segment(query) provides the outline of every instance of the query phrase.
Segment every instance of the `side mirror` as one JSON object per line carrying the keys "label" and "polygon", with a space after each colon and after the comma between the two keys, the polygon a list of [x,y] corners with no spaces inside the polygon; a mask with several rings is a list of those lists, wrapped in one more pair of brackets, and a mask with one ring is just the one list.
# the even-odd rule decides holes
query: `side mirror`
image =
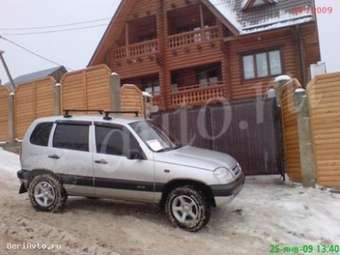
{"label": "side mirror", "polygon": [[144,156],[143,155],[140,151],[133,150],[129,152],[127,156],[128,159],[131,160],[144,160]]}

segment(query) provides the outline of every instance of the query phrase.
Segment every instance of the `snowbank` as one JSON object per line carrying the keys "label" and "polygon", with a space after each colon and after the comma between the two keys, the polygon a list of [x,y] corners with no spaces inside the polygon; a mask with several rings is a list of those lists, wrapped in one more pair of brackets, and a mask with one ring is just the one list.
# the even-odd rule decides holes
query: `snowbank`
{"label": "snowbank", "polygon": [[15,176],[18,170],[22,169],[21,168],[19,157],[17,154],[9,152],[6,151],[1,148],[0,149],[0,173],[6,172],[10,174],[11,176]]}

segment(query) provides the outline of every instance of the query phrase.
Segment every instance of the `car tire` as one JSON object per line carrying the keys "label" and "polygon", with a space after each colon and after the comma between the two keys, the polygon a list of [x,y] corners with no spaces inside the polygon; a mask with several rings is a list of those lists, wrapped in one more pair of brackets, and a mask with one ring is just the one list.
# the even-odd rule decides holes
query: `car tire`
{"label": "car tire", "polygon": [[42,174],[34,177],[29,186],[29,197],[32,205],[37,211],[52,212],[56,212],[60,211],[63,207],[67,199],[67,195],[59,179],[51,174]]}
{"label": "car tire", "polygon": [[197,232],[201,229],[209,222],[210,218],[211,209],[207,199],[203,192],[194,188],[193,186],[182,186],[184,187],[179,187],[171,191],[166,200],[165,207],[165,211],[171,223],[175,226],[177,226],[187,231],[193,232]]}

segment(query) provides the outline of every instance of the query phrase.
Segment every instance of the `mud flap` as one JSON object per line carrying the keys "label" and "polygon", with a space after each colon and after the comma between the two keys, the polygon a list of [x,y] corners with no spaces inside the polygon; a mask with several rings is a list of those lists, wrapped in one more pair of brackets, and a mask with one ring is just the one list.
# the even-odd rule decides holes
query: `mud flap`
{"label": "mud flap", "polygon": [[22,194],[27,192],[27,190],[24,184],[25,183],[22,183],[19,190],[19,194]]}

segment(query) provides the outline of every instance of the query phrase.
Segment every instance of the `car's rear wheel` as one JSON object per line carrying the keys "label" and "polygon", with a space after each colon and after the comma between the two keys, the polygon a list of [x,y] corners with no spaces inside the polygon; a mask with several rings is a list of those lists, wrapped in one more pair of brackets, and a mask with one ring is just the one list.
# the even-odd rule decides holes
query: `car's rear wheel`
{"label": "car's rear wheel", "polygon": [[50,174],[44,174],[34,177],[29,186],[29,197],[32,205],[37,211],[55,212],[59,211],[64,205],[67,199],[67,194],[65,193],[61,183],[56,177]]}
{"label": "car's rear wheel", "polygon": [[206,197],[201,191],[197,190],[192,186],[183,186],[175,189],[170,193],[167,199],[165,207],[166,213],[171,223],[184,229],[191,232],[195,232],[201,229],[209,222],[210,216],[210,207]]}

